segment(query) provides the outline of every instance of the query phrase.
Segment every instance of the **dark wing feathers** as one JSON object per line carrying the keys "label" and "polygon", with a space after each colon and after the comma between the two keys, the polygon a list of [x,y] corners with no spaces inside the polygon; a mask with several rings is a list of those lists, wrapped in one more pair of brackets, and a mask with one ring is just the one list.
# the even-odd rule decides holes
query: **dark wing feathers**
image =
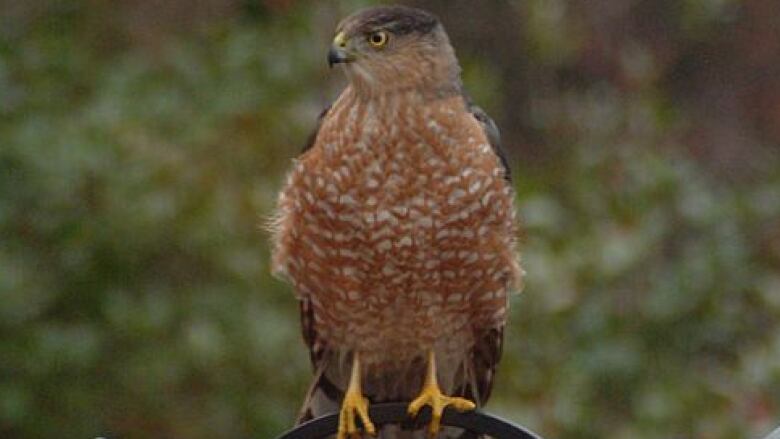
{"label": "dark wing feathers", "polygon": [[[480,406],[484,405],[490,397],[496,369],[502,355],[504,332],[503,327],[489,329],[482,333],[475,334],[476,342],[470,357],[471,364],[466,367],[473,374],[466,382],[466,387],[463,391],[465,396],[472,399]],[[468,111],[479,121],[483,128],[493,151],[498,157],[504,169],[504,177],[511,186],[511,171],[501,144],[500,133],[496,124],[481,108],[471,102],[469,96],[464,96]]]}
{"label": "dark wing feathers", "polygon": [[471,354],[471,369],[474,375],[472,385],[476,388],[470,388],[466,389],[466,395],[471,397],[482,406],[486,403],[491,394],[496,369],[501,357],[503,349],[503,345],[504,331],[503,327],[489,329],[482,334],[479,334]]}
{"label": "dark wing feathers", "polygon": [[315,321],[313,313],[313,308],[310,300],[306,298],[299,300],[300,315],[303,339],[310,351],[310,357],[312,365],[316,368],[321,362],[325,354],[326,350],[325,346],[318,336],[315,325]]}
{"label": "dark wing feathers", "polygon": [[321,127],[323,119],[332,107],[332,104],[326,107],[319,115],[317,119],[317,123],[316,127],[310,134],[307,139],[301,152],[301,154],[305,153],[312,148],[316,141],[317,136]]}
{"label": "dark wing feathers", "polygon": [[505,179],[511,184],[511,173],[509,165],[502,147],[500,133],[498,128],[494,121],[488,116],[486,112],[476,105],[472,103],[468,96],[463,96],[466,103],[467,110],[479,121],[483,128],[493,151],[498,157],[505,171]]}
{"label": "dark wing feathers", "polygon": [[330,352],[324,342],[319,338],[316,328],[311,301],[304,298],[299,301],[300,314],[303,338],[309,350],[311,362],[314,370],[314,378],[305,398],[297,419],[296,425],[314,418],[315,407],[322,405],[324,399],[329,404],[337,404],[343,397],[343,392],[326,376],[325,371],[330,361]]}
{"label": "dark wing feathers", "polygon": [[[299,301],[300,316],[303,339],[309,350],[311,362],[315,373],[314,379],[308,391],[297,420],[297,425],[313,418],[313,406],[318,404],[316,399],[323,398],[333,401],[341,401],[342,393],[325,375],[325,367],[328,362],[329,350],[318,334],[313,313],[313,308],[310,299],[304,298]],[[304,154],[314,146],[324,118],[332,106],[328,105],[318,116],[316,127],[308,137],[300,154]]]}

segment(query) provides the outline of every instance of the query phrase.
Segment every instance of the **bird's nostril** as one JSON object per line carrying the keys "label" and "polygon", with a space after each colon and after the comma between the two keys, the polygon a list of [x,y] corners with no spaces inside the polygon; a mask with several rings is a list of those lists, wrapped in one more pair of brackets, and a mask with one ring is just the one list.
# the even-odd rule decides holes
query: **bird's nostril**
{"label": "bird's nostril", "polygon": [[333,41],[335,46],[336,46],[340,48],[346,48],[347,43],[347,39],[345,34],[343,33],[345,32],[339,32],[335,37]]}

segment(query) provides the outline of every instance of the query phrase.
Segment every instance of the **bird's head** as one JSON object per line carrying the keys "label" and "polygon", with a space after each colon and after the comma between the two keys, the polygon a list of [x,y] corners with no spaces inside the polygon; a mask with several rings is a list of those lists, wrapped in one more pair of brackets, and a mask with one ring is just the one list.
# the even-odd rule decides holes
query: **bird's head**
{"label": "bird's head", "polygon": [[365,9],[345,18],[337,27],[335,36],[328,54],[328,61],[331,66],[338,64],[343,66],[351,83],[360,91],[373,94],[409,89],[420,89],[428,92],[430,88],[459,89],[459,67],[447,35],[436,16],[422,10],[399,6],[390,6]]}

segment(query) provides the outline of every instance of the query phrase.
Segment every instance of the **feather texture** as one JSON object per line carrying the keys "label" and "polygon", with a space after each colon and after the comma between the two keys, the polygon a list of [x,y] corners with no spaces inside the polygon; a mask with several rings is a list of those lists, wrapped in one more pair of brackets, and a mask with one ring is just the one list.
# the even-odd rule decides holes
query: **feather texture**
{"label": "feather texture", "polygon": [[[489,117],[462,94],[455,55],[441,26],[436,22],[397,36],[400,41],[379,55],[347,67],[351,85],[319,116],[317,129],[294,164],[280,195],[274,228],[273,271],[290,280],[299,299],[303,337],[310,352],[315,375],[299,417],[299,422],[338,410],[347,387],[352,356],[359,352],[363,365],[362,388],[371,402],[409,401],[422,389],[427,351],[434,351],[438,362],[437,377],[444,394],[467,397],[481,406],[488,400],[501,353],[510,290],[520,284],[521,272],[516,250],[516,224],[509,168],[502,151],[498,129]],[[404,14],[404,8],[347,19],[341,31],[381,25],[393,30],[394,14]],[[414,437],[413,433],[384,430],[381,437]],[[403,30],[428,16],[405,17]],[[457,437],[458,431],[448,431],[441,437]]]}

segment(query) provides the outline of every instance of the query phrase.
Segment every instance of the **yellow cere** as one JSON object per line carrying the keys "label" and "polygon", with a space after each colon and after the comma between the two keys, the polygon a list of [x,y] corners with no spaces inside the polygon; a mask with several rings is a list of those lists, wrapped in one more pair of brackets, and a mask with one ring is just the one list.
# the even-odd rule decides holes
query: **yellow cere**
{"label": "yellow cere", "polygon": [[346,40],[347,40],[346,36],[344,32],[340,32],[334,37],[333,44],[336,46],[340,47],[344,47],[346,44]]}

